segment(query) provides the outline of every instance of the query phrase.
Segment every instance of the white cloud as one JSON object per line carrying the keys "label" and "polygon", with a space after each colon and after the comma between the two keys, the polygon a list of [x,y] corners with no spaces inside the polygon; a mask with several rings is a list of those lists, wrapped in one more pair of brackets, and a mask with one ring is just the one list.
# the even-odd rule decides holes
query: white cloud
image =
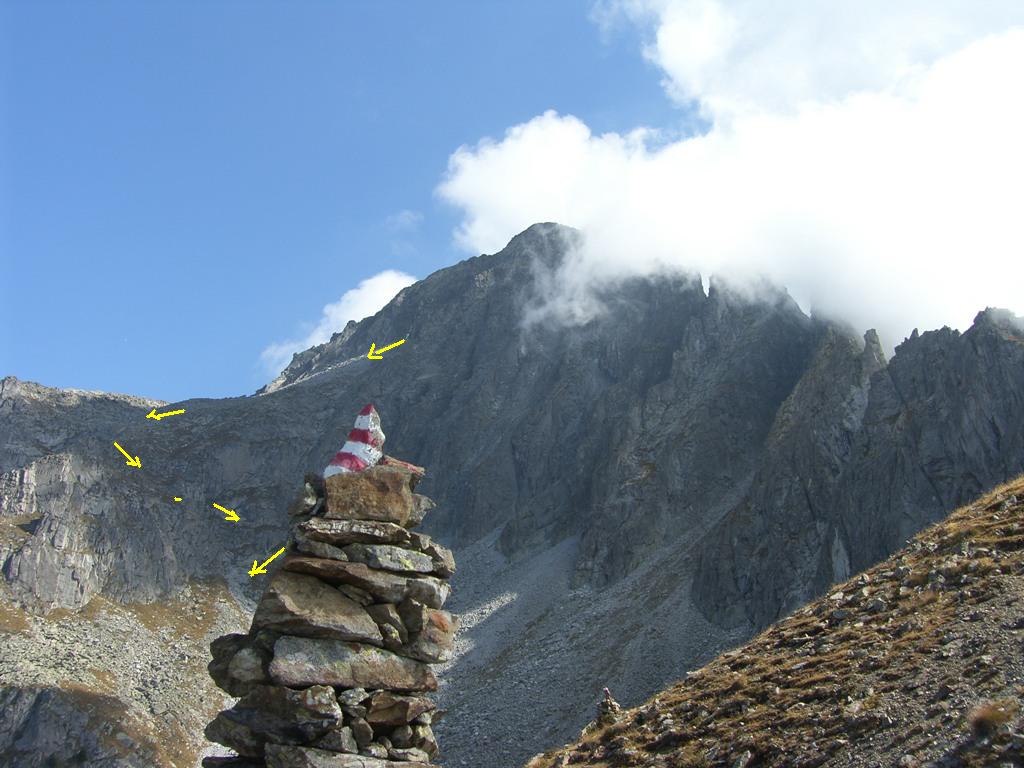
{"label": "white cloud", "polygon": [[606,26],[624,16],[649,33],[643,55],[664,70],[667,93],[681,103],[696,99],[717,121],[739,114],[792,111],[805,102],[830,102],[861,91],[885,91],[905,79],[919,75],[939,59],[990,33],[1003,31],[1024,19],[1019,0],[850,0],[824,3],[819,0],[788,0],[770,3],[756,0],[619,0],[601,4],[598,17]]}
{"label": "white cloud", "polygon": [[346,291],[338,301],[324,306],[320,321],[303,339],[272,343],[261,352],[261,361],[269,372],[277,373],[287,365],[293,354],[329,340],[332,334],[343,329],[349,320],[357,321],[374,314],[382,308],[404,288],[416,281],[415,277],[396,270],[386,270],[360,282],[356,288]]}
{"label": "white cloud", "polygon": [[512,235],[537,221],[556,221],[581,228],[585,241],[557,278],[561,291],[547,293],[552,310],[579,321],[587,288],[627,276],[671,270],[712,274],[750,282],[764,275],[788,288],[803,306],[848,320],[860,328],[876,325],[892,344],[915,327],[964,326],[987,304],[1024,310],[1018,286],[1024,282],[1024,229],[1020,226],[1024,169],[1024,29],[1007,27],[1011,7],[1024,22],[1024,5],[989,3],[776,3],[759,15],[760,3],[631,2],[602,7],[604,20],[615,8],[653,31],[646,54],[664,69],[668,93],[682,101],[695,97],[714,122],[707,135],[665,142],[652,130],[594,135],[579,119],[550,112],[453,154],[438,194],[464,212],[455,239],[469,251],[498,251]]}

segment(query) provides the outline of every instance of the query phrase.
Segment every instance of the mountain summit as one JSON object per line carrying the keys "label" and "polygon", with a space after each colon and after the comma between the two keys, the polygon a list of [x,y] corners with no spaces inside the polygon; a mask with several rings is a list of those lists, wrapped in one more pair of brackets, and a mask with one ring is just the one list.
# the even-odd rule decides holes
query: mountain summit
{"label": "mountain summit", "polygon": [[[55,390],[9,378],[0,383],[0,562],[4,576],[2,597],[28,646],[55,645],[41,614],[58,608],[84,628],[97,604],[143,607],[201,582],[223,584],[247,612],[256,596],[246,571],[257,554],[277,551],[288,532],[278,512],[294,494],[294,478],[322,468],[349,429],[352,410],[370,401],[389,416],[388,448],[433,471],[423,490],[439,503],[425,529],[452,546],[460,563],[451,610],[466,614],[456,655],[445,670],[441,698],[451,715],[437,725],[446,766],[476,766],[482,749],[502,768],[576,734],[589,715],[585,702],[605,685],[627,706],[900,546],[907,537],[979,493],[1024,472],[1024,332],[1009,314],[987,309],[964,334],[945,329],[912,335],[887,362],[877,339],[807,315],[779,288],[755,300],[713,280],[706,294],[697,275],[628,280],[599,296],[603,310],[577,324],[524,323],[524,313],[545,297],[576,236],[572,229],[546,223],[528,228],[499,253],[470,258],[406,288],[382,310],[296,357],[275,381],[255,396],[171,404],[187,413],[159,423],[145,417],[157,403],[129,397]],[[25,673],[59,687],[82,651],[75,647],[20,660],[0,682],[23,697],[26,729],[34,711]],[[130,709],[149,710],[151,700],[134,688],[114,691]],[[238,512],[242,522],[227,525],[210,514],[213,501]],[[113,440],[142,458],[143,469],[126,469]],[[401,339],[406,343],[371,361],[367,351]],[[183,730],[198,733],[205,712]]]}

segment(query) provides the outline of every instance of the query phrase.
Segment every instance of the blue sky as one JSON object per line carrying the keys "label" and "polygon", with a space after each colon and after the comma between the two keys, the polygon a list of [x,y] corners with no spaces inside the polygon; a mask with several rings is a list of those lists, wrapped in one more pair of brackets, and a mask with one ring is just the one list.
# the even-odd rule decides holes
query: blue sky
{"label": "blue sky", "polygon": [[169,400],[250,394],[276,374],[270,363],[376,309],[412,275],[419,278],[472,254],[495,251],[532,222],[560,221],[585,233],[567,274],[554,274],[539,315],[570,327],[603,310],[597,298],[624,278],[682,271],[758,286],[763,277],[786,288],[807,312],[840,320],[857,331],[875,327],[889,350],[915,328],[967,328],[980,308],[999,305],[1024,315],[1020,177],[1024,176],[1024,5],[1018,0],[852,0],[836,3],[778,0],[767,15],[762,0],[490,0],[434,2],[66,2],[0,0],[0,373],[51,385],[132,393]]}
{"label": "blue sky", "polygon": [[467,256],[452,240],[461,215],[434,194],[453,151],[552,109],[579,117],[596,133],[678,122],[683,114],[663,93],[657,68],[642,57],[638,32],[624,25],[604,35],[590,19],[590,2],[194,2],[33,2],[0,5],[0,373],[55,386],[125,392],[169,400],[250,393],[271,378],[259,356],[270,343],[306,336],[325,306],[381,270],[397,270],[421,277]]}

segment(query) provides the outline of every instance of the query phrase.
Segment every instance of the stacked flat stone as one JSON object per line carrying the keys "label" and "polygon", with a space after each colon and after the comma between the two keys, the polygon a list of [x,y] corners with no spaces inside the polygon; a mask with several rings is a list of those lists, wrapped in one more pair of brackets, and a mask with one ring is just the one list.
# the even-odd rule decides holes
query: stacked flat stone
{"label": "stacked flat stone", "polygon": [[205,728],[207,738],[233,749],[239,757],[207,757],[203,767],[332,768],[420,768],[431,765],[438,748],[430,725],[441,715],[426,694],[438,688],[430,665],[449,660],[456,622],[442,607],[450,591],[448,580],[456,568],[450,551],[414,530],[434,503],[413,491],[424,470],[386,456],[377,465],[361,472],[307,477],[303,490],[289,511],[298,518],[281,566],[270,578],[247,634],[226,635],[212,642],[209,671],[217,685],[240,700],[231,709],[223,711]]}

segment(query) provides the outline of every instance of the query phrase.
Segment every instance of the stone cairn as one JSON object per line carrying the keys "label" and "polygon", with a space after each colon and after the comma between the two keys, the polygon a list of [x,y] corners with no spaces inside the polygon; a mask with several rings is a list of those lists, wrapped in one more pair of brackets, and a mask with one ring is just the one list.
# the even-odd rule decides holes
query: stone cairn
{"label": "stone cairn", "polygon": [[[450,591],[448,580],[456,568],[450,551],[413,529],[434,505],[428,498],[413,492],[425,470],[378,453],[362,472],[329,466],[325,477],[307,474],[303,489],[288,511],[297,518],[280,568],[271,574],[247,634],[224,635],[211,643],[210,675],[221,689],[240,700],[230,709],[220,712],[205,730],[206,738],[235,750],[237,757],[205,757],[203,768],[422,768],[429,765],[438,748],[430,725],[442,714],[424,694],[436,690],[438,683],[429,665],[449,660],[456,626],[453,616],[441,609]],[[358,426],[348,438],[367,436]]]}

